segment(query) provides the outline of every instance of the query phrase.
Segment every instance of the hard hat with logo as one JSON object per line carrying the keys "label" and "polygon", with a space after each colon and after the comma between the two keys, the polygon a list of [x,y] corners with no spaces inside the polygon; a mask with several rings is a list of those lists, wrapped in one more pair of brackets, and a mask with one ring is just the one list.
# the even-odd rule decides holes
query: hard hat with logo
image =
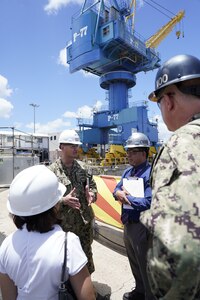
{"label": "hard hat with logo", "polygon": [[200,78],[200,60],[197,58],[191,55],[178,55],[171,58],[164,63],[159,69],[156,76],[155,83],[155,90],[150,94],[148,98],[152,101],[157,102],[158,98],[157,97],[160,91],[164,88],[170,85],[189,80],[193,79]]}
{"label": "hard hat with logo", "polygon": [[147,136],[144,134],[140,132],[134,132],[128,139],[126,142],[125,149],[128,150],[130,148],[149,148],[150,146],[150,142]]}
{"label": "hard hat with logo", "polygon": [[65,192],[66,188],[63,184],[59,183],[57,178],[55,174],[49,169],[43,165],[37,165],[25,169],[16,175],[12,182],[10,186],[7,204],[7,207],[10,213],[19,216],[30,216],[39,214],[48,210],[57,204],[57,202],[61,199]]}
{"label": "hard hat with logo", "polygon": [[81,144],[79,136],[75,130],[68,129],[70,130],[64,130],[60,135],[59,140],[59,144],[64,143],[64,144],[68,144],[81,145],[82,143]]}

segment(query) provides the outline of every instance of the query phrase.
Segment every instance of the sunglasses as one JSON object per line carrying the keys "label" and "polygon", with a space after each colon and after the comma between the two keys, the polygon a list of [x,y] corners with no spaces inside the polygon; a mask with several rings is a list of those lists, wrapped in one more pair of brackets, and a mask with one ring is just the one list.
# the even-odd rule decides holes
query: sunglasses
{"label": "sunglasses", "polygon": [[169,96],[169,97],[173,95],[175,95],[175,93],[174,92],[170,92],[168,93],[164,93],[162,96],[158,97],[157,104],[160,110],[160,108],[161,102],[165,95]]}

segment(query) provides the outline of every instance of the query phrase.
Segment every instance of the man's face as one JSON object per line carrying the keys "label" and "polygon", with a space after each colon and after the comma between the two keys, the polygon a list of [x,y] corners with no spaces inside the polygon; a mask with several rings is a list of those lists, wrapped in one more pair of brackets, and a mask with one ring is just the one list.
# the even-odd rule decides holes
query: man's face
{"label": "man's face", "polygon": [[71,144],[61,144],[61,147],[62,153],[64,156],[65,157],[69,158],[74,159],[78,157],[78,153],[79,145]]}
{"label": "man's face", "polygon": [[140,148],[130,148],[127,150],[127,154],[128,160],[130,165],[136,167],[146,161],[146,153],[143,149],[142,152]]}
{"label": "man's face", "polygon": [[176,120],[174,113],[176,112],[174,110],[175,106],[174,106],[176,103],[176,99],[178,99],[178,94],[180,94],[177,89],[175,85],[172,85],[163,90],[159,96],[159,98],[157,102],[158,106],[160,109],[163,120],[166,125],[168,129],[168,130],[173,131],[176,129],[174,124]]}

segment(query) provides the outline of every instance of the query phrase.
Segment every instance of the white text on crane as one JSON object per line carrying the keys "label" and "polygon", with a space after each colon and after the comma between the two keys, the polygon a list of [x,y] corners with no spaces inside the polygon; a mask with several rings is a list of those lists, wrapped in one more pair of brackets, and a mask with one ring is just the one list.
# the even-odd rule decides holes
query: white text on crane
{"label": "white text on crane", "polygon": [[77,37],[81,36],[79,37],[83,38],[82,37],[87,35],[87,32],[88,26],[84,26],[86,27],[82,27],[78,33],[76,31],[73,35],[73,42],[76,42]]}
{"label": "white text on crane", "polygon": [[118,114],[112,114],[114,115],[109,115],[108,118],[108,122],[118,120]]}

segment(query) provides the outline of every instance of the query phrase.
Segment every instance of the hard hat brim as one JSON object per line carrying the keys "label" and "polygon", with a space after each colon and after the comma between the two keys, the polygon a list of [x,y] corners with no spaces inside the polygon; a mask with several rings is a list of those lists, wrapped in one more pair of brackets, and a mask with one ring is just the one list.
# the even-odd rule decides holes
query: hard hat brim
{"label": "hard hat brim", "polygon": [[125,150],[133,148],[150,148],[150,146],[144,145],[131,145],[123,147],[125,148]]}
{"label": "hard hat brim", "polygon": [[65,140],[64,142],[60,141],[59,144],[64,144],[68,145],[66,144],[73,145],[82,145],[82,142],[73,142],[69,143],[68,141],[68,144]]}
{"label": "hard hat brim", "polygon": [[152,92],[149,94],[148,99],[153,102],[157,102],[158,101],[158,97],[156,95],[154,90],[153,92]]}

